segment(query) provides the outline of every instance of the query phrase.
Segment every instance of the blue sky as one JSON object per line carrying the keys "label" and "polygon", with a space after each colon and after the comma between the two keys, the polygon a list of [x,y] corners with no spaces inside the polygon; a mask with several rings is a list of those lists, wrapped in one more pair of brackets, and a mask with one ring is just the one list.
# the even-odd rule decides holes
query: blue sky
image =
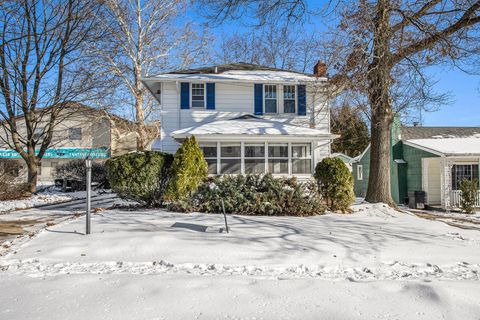
{"label": "blue sky", "polygon": [[[469,75],[457,69],[454,69],[447,65],[431,67],[428,71],[433,78],[438,81],[434,87],[435,92],[440,93],[450,93],[450,102],[438,111],[432,112],[424,112],[422,115],[423,125],[430,126],[480,126],[480,75]],[[222,34],[228,34],[237,30],[246,30],[245,26],[245,22],[249,22],[247,18],[240,21],[230,21],[211,30],[218,38]],[[314,28],[318,30],[326,29],[324,23],[331,23],[325,21],[325,18],[312,18],[309,23],[304,25],[306,29]],[[311,10],[314,6],[318,8],[321,2],[310,0]],[[198,17],[194,13],[190,11],[186,15]]]}

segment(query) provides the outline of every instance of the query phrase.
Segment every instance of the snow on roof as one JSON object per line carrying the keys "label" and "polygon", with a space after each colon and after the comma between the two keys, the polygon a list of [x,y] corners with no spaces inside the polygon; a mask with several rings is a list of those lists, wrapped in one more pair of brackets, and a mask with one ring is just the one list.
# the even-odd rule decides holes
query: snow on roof
{"label": "snow on roof", "polygon": [[431,151],[435,153],[439,153],[445,155],[480,155],[480,134],[475,134],[468,137],[450,137],[438,136],[434,138],[424,139],[415,139],[407,140],[405,144],[426,149],[427,151]]}
{"label": "snow on roof", "polygon": [[322,130],[314,129],[261,118],[250,116],[244,116],[242,117],[226,120],[219,120],[203,124],[193,127],[177,130],[172,133],[172,137],[180,139],[191,135],[200,136],[211,136],[215,135],[230,136],[244,135],[251,136],[257,135],[264,136],[283,136],[328,138],[332,139],[338,136],[326,133]]}
{"label": "snow on roof", "polygon": [[258,70],[230,70],[222,73],[214,74],[171,74],[173,73],[154,75],[156,76],[149,76],[142,79],[144,81],[160,80],[169,81],[185,80],[192,81],[207,81],[215,82],[213,81],[226,82],[268,82],[272,83],[279,82],[288,82],[297,83],[314,82],[318,81],[323,82],[327,80],[326,78],[311,76],[294,72],[284,71]]}

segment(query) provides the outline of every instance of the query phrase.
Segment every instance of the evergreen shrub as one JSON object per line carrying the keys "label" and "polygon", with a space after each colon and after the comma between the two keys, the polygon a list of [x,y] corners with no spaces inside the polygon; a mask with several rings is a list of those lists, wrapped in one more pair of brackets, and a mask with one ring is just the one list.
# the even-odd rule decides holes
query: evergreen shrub
{"label": "evergreen shrub", "polygon": [[353,204],[355,197],[353,187],[353,176],[343,161],[338,158],[325,158],[320,162],[318,163],[315,169],[315,178],[317,181],[320,192],[330,210],[337,211],[348,212],[351,204]]}
{"label": "evergreen shrub", "polygon": [[474,179],[475,180],[470,180],[464,179],[466,180],[461,181],[459,188],[461,192],[461,198],[460,205],[463,211],[467,213],[473,213],[475,208],[475,204],[477,199],[478,180]]}

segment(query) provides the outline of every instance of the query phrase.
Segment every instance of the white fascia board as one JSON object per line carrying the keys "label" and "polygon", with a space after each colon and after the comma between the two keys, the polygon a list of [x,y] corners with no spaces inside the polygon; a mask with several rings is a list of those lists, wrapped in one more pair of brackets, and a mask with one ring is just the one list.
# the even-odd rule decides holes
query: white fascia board
{"label": "white fascia board", "polygon": [[358,156],[353,158],[353,162],[351,163],[356,163],[361,161],[364,156],[370,148],[371,145],[369,144],[362,153]]}
{"label": "white fascia board", "polygon": [[[283,142],[287,141],[292,142],[318,141],[325,140],[331,140],[335,139],[335,135],[326,134],[324,135],[313,136],[307,135],[283,136],[275,135],[195,135],[195,139],[203,141],[268,141]],[[184,139],[188,137],[192,136],[192,134],[176,134],[171,136],[175,139]]]}

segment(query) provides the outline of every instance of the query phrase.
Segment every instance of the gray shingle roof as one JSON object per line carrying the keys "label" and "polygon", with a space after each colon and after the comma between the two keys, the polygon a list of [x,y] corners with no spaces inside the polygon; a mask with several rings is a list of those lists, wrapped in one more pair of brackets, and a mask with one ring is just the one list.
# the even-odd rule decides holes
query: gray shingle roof
{"label": "gray shingle roof", "polygon": [[188,69],[180,70],[169,72],[169,74],[210,74],[221,73],[232,70],[251,71],[261,70],[264,71],[284,71],[296,73],[306,75],[312,76],[312,74],[308,74],[294,71],[290,70],[287,70],[260,65],[247,63],[243,62],[237,62],[239,63],[234,63],[217,65],[205,67]]}
{"label": "gray shingle roof", "polygon": [[423,126],[412,127],[402,126],[401,128],[402,140],[419,139],[425,139],[434,137],[438,136],[449,137],[468,137],[476,134],[480,134],[480,127],[421,127]]}

